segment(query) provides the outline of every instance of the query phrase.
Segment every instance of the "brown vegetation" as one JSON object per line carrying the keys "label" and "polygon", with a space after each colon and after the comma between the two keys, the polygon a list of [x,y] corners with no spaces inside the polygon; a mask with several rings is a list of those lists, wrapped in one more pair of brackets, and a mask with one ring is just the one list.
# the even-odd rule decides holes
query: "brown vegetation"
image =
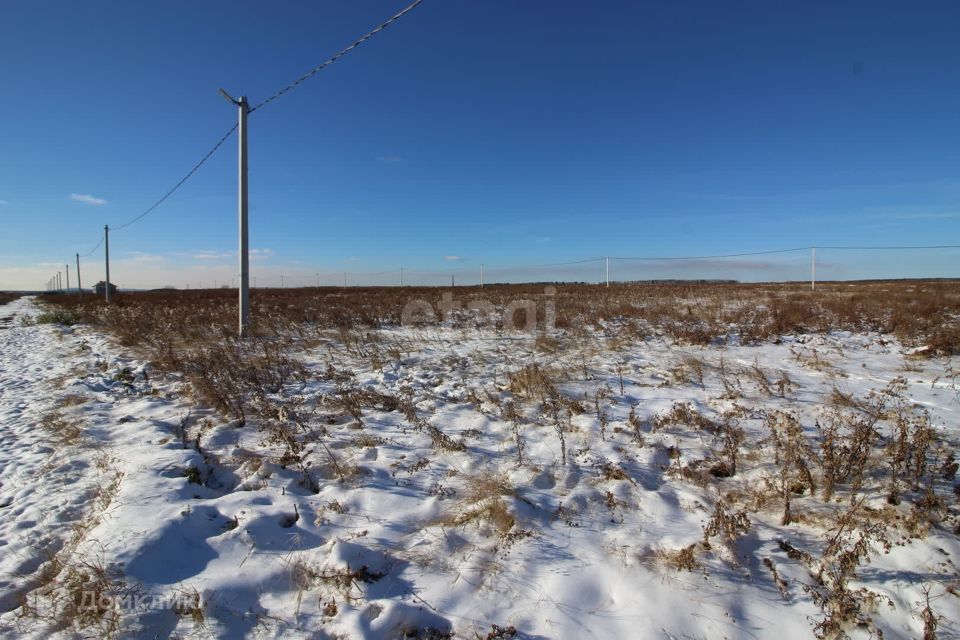
{"label": "brown vegetation", "polygon": [[[879,332],[894,335],[909,345],[928,346],[933,353],[960,354],[960,284],[951,280],[920,281],[868,281],[820,284],[815,293],[800,284],[613,284],[608,288],[593,285],[559,284],[555,298],[557,327],[566,328],[613,323],[626,335],[645,336],[656,330],[680,342],[699,344],[734,338],[747,342],[776,339],[779,335],[840,330]],[[400,324],[403,306],[412,299],[423,299],[437,306],[446,288],[410,287],[299,288],[295,289],[254,289],[250,298],[259,336],[292,330],[304,336],[311,330],[372,328]],[[133,342],[159,337],[148,329],[175,326],[179,340],[215,332],[235,333],[236,292],[231,290],[166,290],[120,294],[108,313],[103,302],[91,296],[46,296],[49,301],[80,310],[86,317],[109,325]],[[543,299],[543,286],[530,284],[453,288],[454,298],[463,302],[483,298],[499,309],[515,298]],[[455,325],[469,322],[472,315],[465,311],[454,318]],[[538,304],[538,322],[544,322],[545,306]],[[731,334],[731,326],[737,326],[736,335]]]}
{"label": "brown vegetation", "polygon": [[22,293],[8,292],[0,292],[0,305],[6,304],[13,301],[17,299],[23,295]]}

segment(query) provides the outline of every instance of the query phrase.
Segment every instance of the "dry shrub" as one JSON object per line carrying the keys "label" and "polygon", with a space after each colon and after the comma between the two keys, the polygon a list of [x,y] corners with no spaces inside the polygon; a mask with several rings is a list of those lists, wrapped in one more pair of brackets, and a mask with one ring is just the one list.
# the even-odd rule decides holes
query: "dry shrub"
{"label": "dry shrub", "polygon": [[749,531],[751,524],[746,512],[742,510],[732,513],[728,509],[726,503],[719,498],[715,503],[714,511],[710,519],[703,525],[703,544],[706,549],[711,548],[710,539],[716,537],[730,550],[737,538]]}
{"label": "dry shrub", "polygon": [[688,403],[674,402],[670,410],[656,415],[652,421],[653,430],[657,431],[668,426],[679,425],[697,429],[701,429],[711,433],[720,433],[721,426],[698,412]]}
{"label": "dry shrub", "polygon": [[861,513],[862,499],[837,517],[836,526],[827,532],[826,545],[815,575],[816,583],[803,586],[823,612],[824,616],[814,627],[814,634],[817,638],[828,639],[847,637],[846,631],[854,625],[863,628],[869,628],[873,625],[870,616],[880,603],[893,604],[887,597],[865,588],[852,588],[849,583],[857,578],[857,571],[879,548],[888,553],[892,545],[887,534],[887,525],[881,521],[873,520]]}
{"label": "dry shrub", "polygon": [[[867,281],[844,283],[823,283],[812,293],[799,283],[765,284],[709,283],[613,283],[609,288],[582,284],[558,284],[556,299],[556,327],[607,326],[641,338],[654,329],[679,342],[702,345],[730,335],[732,326],[743,343],[775,339],[780,335],[841,330],[891,333],[910,346],[928,346],[927,354],[957,354],[960,341],[960,291],[953,280]],[[110,308],[94,296],[41,296],[51,303],[77,310],[82,318],[110,326],[130,344],[151,344],[154,351],[176,350],[179,342],[202,339],[212,334],[236,335],[236,292],[231,290],[169,290],[119,294]],[[401,310],[411,297],[438,301],[444,289],[429,287],[315,287],[279,289],[256,288],[250,295],[257,335],[287,335],[298,341],[307,341],[316,331],[333,328],[354,330],[400,324]],[[456,288],[457,299],[482,298],[499,310],[517,298],[543,299],[543,286],[528,284]],[[538,321],[544,320],[544,305],[538,304]]]}
{"label": "dry shrub", "polygon": [[40,427],[45,431],[52,442],[60,446],[75,446],[81,444],[84,439],[83,431],[77,423],[66,419],[60,412],[53,412],[43,416],[40,422]]}
{"label": "dry shrub", "polygon": [[489,473],[490,474],[463,475],[465,486],[462,499],[456,510],[439,521],[442,526],[463,526],[472,522],[485,522],[490,526],[499,538],[504,538],[514,527],[516,520],[505,498],[515,496],[515,489],[505,474]]}
{"label": "dry shrub", "polygon": [[508,375],[509,389],[514,393],[527,399],[545,402],[547,398],[556,393],[551,372],[545,369],[536,363],[532,363]]}
{"label": "dry shrub", "polygon": [[204,603],[202,601],[201,596],[195,587],[182,587],[175,591],[175,600],[174,611],[178,617],[184,618],[188,618],[197,626],[202,628],[205,627]]}
{"label": "dry shrub", "polygon": [[673,570],[678,571],[694,571],[702,566],[696,556],[696,543],[679,549],[668,550],[666,549],[660,549],[656,551],[655,556],[660,563]]}
{"label": "dry shrub", "polygon": [[500,473],[482,473],[473,475],[466,474],[462,476],[466,487],[464,495],[467,503],[476,503],[496,496],[515,496],[515,489],[506,474]]}
{"label": "dry shrub", "polygon": [[770,431],[775,453],[775,462],[778,468],[779,490],[783,499],[783,508],[782,525],[789,525],[792,519],[791,506],[791,496],[795,493],[802,493],[806,488],[812,495],[817,489],[808,461],[813,460],[813,449],[804,434],[802,426],[792,414],[776,411],[767,415],[767,425]]}

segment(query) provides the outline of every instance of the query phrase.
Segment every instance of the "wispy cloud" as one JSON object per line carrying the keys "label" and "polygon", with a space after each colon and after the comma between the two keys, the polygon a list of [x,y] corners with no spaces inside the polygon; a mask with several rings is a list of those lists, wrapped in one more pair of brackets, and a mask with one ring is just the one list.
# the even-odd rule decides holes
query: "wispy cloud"
{"label": "wispy cloud", "polygon": [[229,252],[221,252],[210,250],[202,250],[192,254],[192,258],[199,260],[217,260],[229,258],[236,254]]}
{"label": "wispy cloud", "polygon": [[158,262],[166,260],[164,256],[138,251],[129,251],[125,253],[128,260],[139,262]]}
{"label": "wispy cloud", "polygon": [[396,155],[384,155],[382,156],[378,156],[374,159],[377,161],[384,164],[397,164],[403,162],[403,157]]}
{"label": "wispy cloud", "polygon": [[447,255],[442,258],[446,261],[454,261],[452,262],[464,260],[461,256],[454,255]]}
{"label": "wispy cloud", "polygon": [[4,206],[9,205],[9,202],[5,200],[0,200],[0,206]]}
{"label": "wispy cloud", "polygon": [[78,202],[91,205],[100,206],[108,204],[107,199],[98,198],[88,194],[83,194],[71,193],[68,199]]}
{"label": "wispy cloud", "polygon": [[902,220],[942,219],[951,219],[960,218],[960,212],[918,212],[914,213],[892,214],[889,216],[891,219]]}

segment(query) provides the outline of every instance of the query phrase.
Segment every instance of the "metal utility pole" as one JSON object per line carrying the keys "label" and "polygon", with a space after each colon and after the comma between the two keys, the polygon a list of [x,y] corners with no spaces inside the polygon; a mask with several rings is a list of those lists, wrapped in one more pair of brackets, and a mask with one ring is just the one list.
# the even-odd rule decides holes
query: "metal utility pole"
{"label": "metal utility pole", "polygon": [[77,252],[76,256],[77,276],[77,285],[78,295],[82,295],[82,287],[81,283],[80,268],[79,255]]}
{"label": "metal utility pole", "polygon": [[104,229],[105,235],[105,300],[108,305],[111,301],[110,268],[109,259],[109,226],[105,225]]}
{"label": "metal utility pole", "polygon": [[606,257],[606,286],[608,289],[610,285],[609,276],[609,257]]}
{"label": "metal utility pole", "polygon": [[240,274],[239,297],[239,336],[246,337],[249,333],[249,244],[248,221],[248,200],[247,119],[250,109],[246,96],[241,96],[239,100],[234,99],[224,89],[218,89],[219,93],[230,102],[238,107],[238,136],[239,158],[238,202],[239,224],[239,260]]}
{"label": "metal utility pole", "polygon": [[58,271],[57,276],[57,290],[58,292],[62,292],[62,272]]}
{"label": "metal utility pole", "polygon": [[815,271],[816,251],[815,247],[811,247],[811,291],[815,291]]}
{"label": "metal utility pole", "polygon": [[70,264],[65,264],[66,282],[66,289],[65,293],[69,293],[70,289],[69,265]]}
{"label": "metal utility pole", "polygon": [[480,267],[480,287],[482,288],[484,284],[483,264],[481,262]]}

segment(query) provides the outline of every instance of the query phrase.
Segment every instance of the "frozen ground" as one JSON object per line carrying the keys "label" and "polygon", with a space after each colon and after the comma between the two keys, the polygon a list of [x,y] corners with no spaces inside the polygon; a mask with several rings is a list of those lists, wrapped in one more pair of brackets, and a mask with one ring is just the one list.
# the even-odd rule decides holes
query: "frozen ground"
{"label": "frozen ground", "polygon": [[[5,637],[30,637],[269,638],[513,637],[554,638],[808,638],[825,615],[813,596],[825,540],[851,502],[842,488],[830,501],[796,490],[791,524],[784,525],[768,416],[789,411],[810,435],[830,411],[864,411],[862,401],[902,376],[900,395],[914,416],[926,411],[945,441],[938,461],[954,447],[959,407],[951,360],[916,358],[886,336],[870,335],[785,336],[778,345],[682,347],[658,337],[627,341],[592,330],[566,331],[555,339],[442,327],[328,335],[307,350],[307,378],[269,391],[286,432],[228,420],[195,403],[184,382],[160,374],[92,328],[23,323],[38,313],[31,299],[0,307],[0,619]],[[938,638],[960,635],[960,612],[956,502],[937,465],[938,488],[949,502],[933,526],[889,524],[890,552],[873,544],[850,587],[871,589],[872,625],[846,629],[852,636],[922,637],[924,590],[939,621]],[[721,480],[708,472],[725,449],[714,426],[722,423],[744,429],[736,475]],[[750,527],[702,543],[721,495],[731,513],[745,507]],[[912,518],[908,501],[892,507],[866,481],[863,508],[899,524]],[[566,402],[554,405],[543,384],[554,385]],[[282,433],[296,435],[298,465]],[[81,606],[99,603],[94,615]]]}

